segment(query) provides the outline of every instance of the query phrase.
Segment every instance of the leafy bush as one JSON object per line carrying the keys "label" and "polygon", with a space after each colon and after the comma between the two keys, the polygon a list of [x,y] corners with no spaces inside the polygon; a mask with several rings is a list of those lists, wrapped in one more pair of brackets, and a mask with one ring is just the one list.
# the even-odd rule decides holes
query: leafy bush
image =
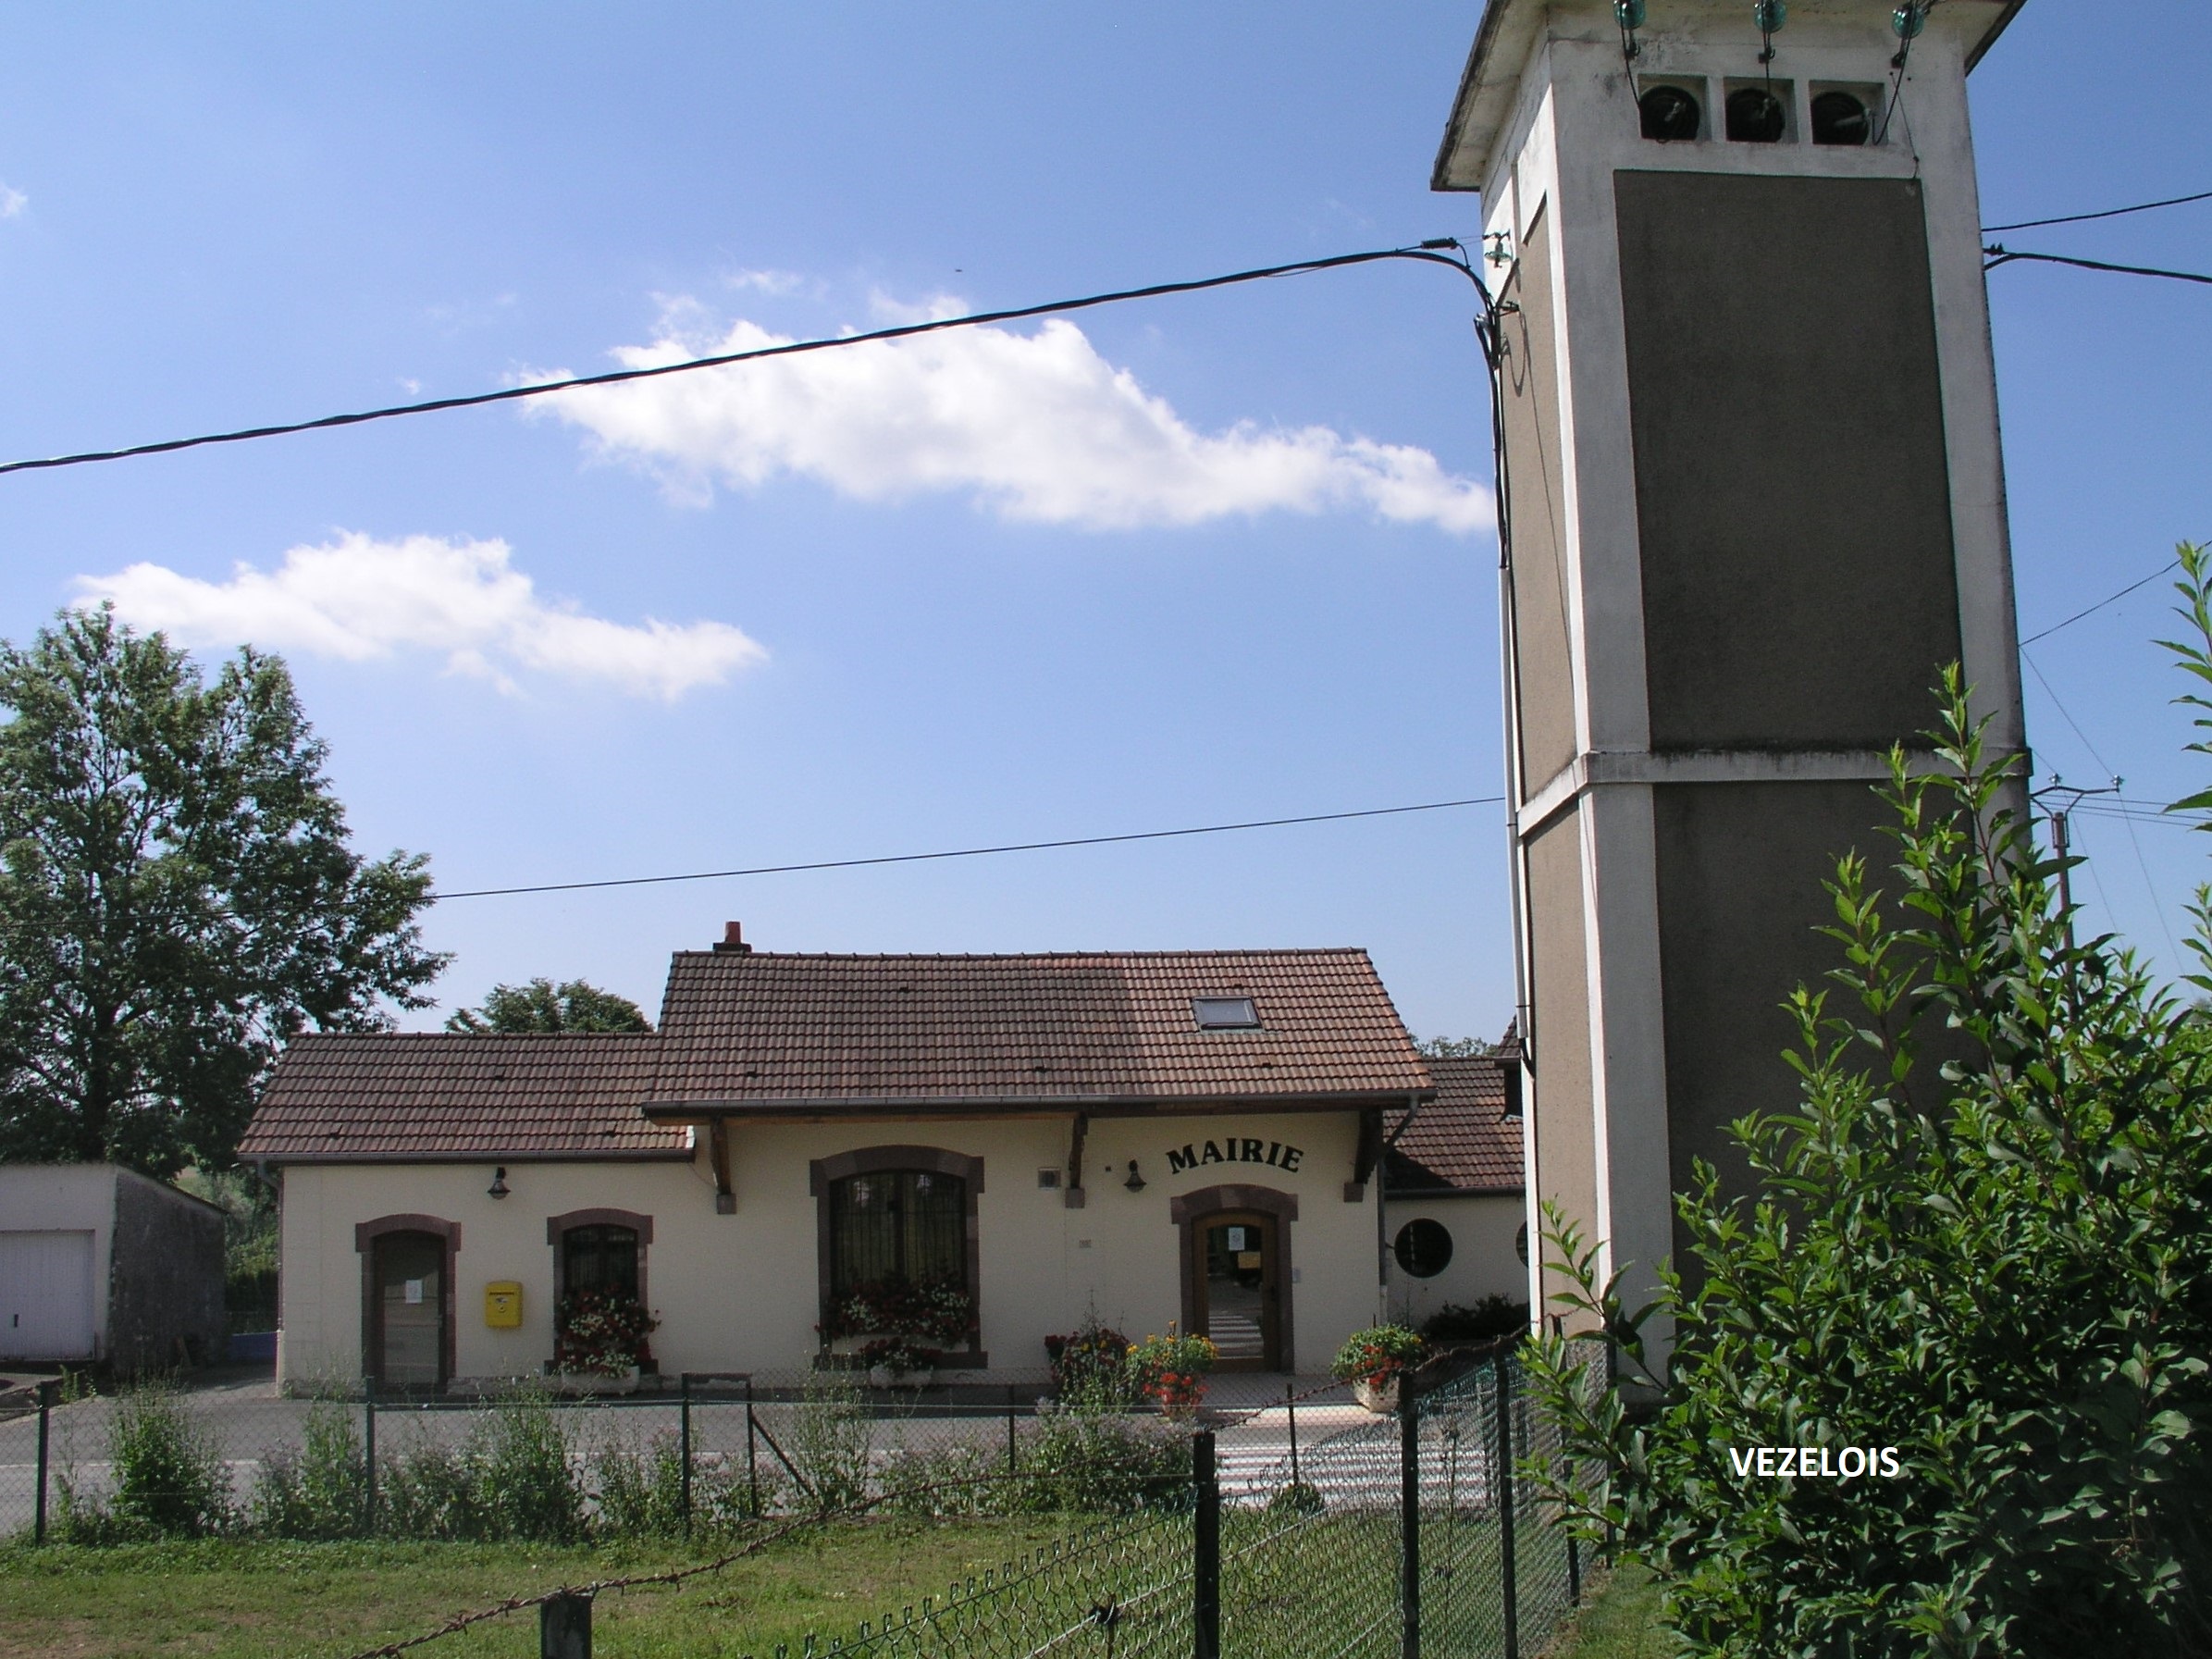
{"label": "leafy bush", "polygon": [[1340,1380],[1362,1381],[1378,1387],[1387,1383],[1400,1371],[1418,1363],[1427,1350],[1421,1334],[1404,1326],[1392,1324],[1368,1328],[1353,1333],[1332,1360],[1332,1374]]}
{"label": "leafy bush", "polygon": [[303,1425],[303,1445],[300,1453],[279,1452],[267,1458],[250,1510],[255,1529],[291,1539],[324,1540],[358,1535],[366,1521],[367,1469],[361,1438],[352,1412],[333,1402],[319,1400],[310,1405]]}
{"label": "leafy bush", "polygon": [[475,1466],[490,1537],[573,1542],[585,1533],[586,1495],[567,1429],[542,1397],[523,1395],[495,1410],[475,1434]]}
{"label": "leafy bush", "polygon": [[525,1394],[507,1401],[475,1423],[458,1447],[438,1443],[422,1422],[411,1444],[391,1459],[379,1458],[377,1510],[381,1530],[410,1539],[574,1541],[586,1534],[587,1495],[567,1430],[543,1397]]}
{"label": "leafy bush", "polygon": [[1433,1343],[1483,1341],[1526,1333],[1529,1328],[1529,1304],[1513,1301],[1501,1294],[1494,1294],[1465,1306],[1447,1303],[1422,1323],[1421,1333]]}
{"label": "leafy bush", "polygon": [[1192,1467],[1189,1435],[1156,1418],[1102,1408],[1094,1395],[1091,1401],[1044,1411],[1017,1446],[1019,1479],[1007,1484],[1006,1509],[1028,1512],[1121,1513],[1169,1501],[1189,1491]]}
{"label": "leafy bush", "polygon": [[[684,1530],[682,1443],[674,1433],[662,1430],[642,1447],[630,1441],[612,1440],[600,1447],[591,1462],[597,1506],[597,1529],[626,1537],[668,1536]],[[723,1514],[727,1476],[718,1467],[711,1471],[695,1467],[693,1476],[694,1525],[715,1522]]]}
{"label": "leafy bush", "polygon": [[860,1390],[840,1372],[821,1372],[809,1381],[786,1449],[806,1489],[797,1495],[808,1506],[828,1510],[847,1507],[868,1496],[873,1425],[871,1410]]}
{"label": "leafy bush", "polygon": [[225,1530],[235,1522],[228,1468],[205,1426],[184,1408],[181,1393],[171,1384],[155,1382],[141,1385],[116,1399],[108,1430],[108,1452],[115,1487],[106,1505],[107,1517],[119,1536],[169,1538],[202,1537]]}
{"label": "leafy bush", "polygon": [[1005,1461],[975,1444],[931,1448],[899,1448],[887,1458],[880,1474],[886,1512],[912,1517],[973,1517],[1003,1513],[1011,1505]]}
{"label": "leafy bush", "polygon": [[[1662,1574],[1668,1617],[1698,1652],[1717,1654],[2180,1654],[2212,1651],[2212,1033],[2107,938],[2077,945],[2051,887],[2059,867],[2036,853],[2012,813],[2007,764],[1989,756],[1953,673],[1933,773],[1894,755],[1885,796],[1894,812],[1901,922],[1852,856],[1833,881],[1841,1010],[1809,990],[1796,995],[1798,1108],[1732,1126],[1764,1190],[1755,1200],[1725,1200],[1709,1165],[1677,1205],[1699,1269],[1696,1288],[1670,1270],[1653,1306],[1630,1312],[1577,1230],[1551,1213],[1548,1255],[1566,1264],[1575,1288],[1557,1299],[1609,1336],[1630,1372],[1622,1389],[1600,1389],[1589,1343],[1543,1341],[1534,1375],[1571,1453],[1600,1466],[1603,1481],[1551,1483],[1588,1531],[1614,1528],[1627,1551]],[[1734,1467],[1732,1447],[1897,1447],[1903,1479],[1761,1479]],[[2212,680],[2212,597],[2201,553],[2186,551],[2193,670]],[[2212,971],[2212,895],[2200,895],[2193,947]],[[1655,1312],[1671,1319],[1675,1339],[1662,1361],[1641,1334]]]}

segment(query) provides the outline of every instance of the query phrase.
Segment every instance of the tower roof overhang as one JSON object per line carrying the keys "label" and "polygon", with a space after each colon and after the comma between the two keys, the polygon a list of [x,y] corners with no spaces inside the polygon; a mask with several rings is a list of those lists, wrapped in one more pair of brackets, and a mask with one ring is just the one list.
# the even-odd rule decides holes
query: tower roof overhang
{"label": "tower roof overhang", "polygon": [[[1478,190],[1488,174],[1493,152],[1511,119],[1522,72],[1551,16],[1562,9],[1554,0],[1487,0],[1432,173],[1431,189],[1439,192]],[[1953,0],[1930,14],[1930,28],[1941,27],[1963,38],[1965,68],[1972,70],[2027,0]],[[1895,0],[1801,0],[1800,9],[1808,14],[1863,11],[1885,27]],[[1612,29],[1611,6],[1602,0],[1588,0],[1580,8],[1604,28]]]}

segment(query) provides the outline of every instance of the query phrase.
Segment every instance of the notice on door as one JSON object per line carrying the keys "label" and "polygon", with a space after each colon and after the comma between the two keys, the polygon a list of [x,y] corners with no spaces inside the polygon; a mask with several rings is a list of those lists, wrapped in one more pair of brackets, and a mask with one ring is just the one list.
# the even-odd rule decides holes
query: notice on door
{"label": "notice on door", "polygon": [[421,1305],[424,1300],[424,1281],[417,1279],[411,1279],[403,1281],[402,1294],[403,1302],[408,1305]]}

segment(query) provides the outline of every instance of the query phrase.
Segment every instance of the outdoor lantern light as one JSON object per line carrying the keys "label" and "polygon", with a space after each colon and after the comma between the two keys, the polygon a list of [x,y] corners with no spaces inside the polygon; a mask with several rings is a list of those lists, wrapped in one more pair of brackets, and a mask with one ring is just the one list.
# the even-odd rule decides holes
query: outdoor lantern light
{"label": "outdoor lantern light", "polygon": [[505,1168],[501,1166],[496,1169],[493,1182],[488,1189],[488,1195],[494,1199],[502,1199],[509,1195],[510,1190],[505,1179]]}
{"label": "outdoor lantern light", "polygon": [[1691,142],[1699,136],[1701,108],[1696,97],[1683,88],[1668,85],[1653,86],[1641,96],[1639,106],[1642,137],[1661,142]]}
{"label": "outdoor lantern light", "polygon": [[1140,1173],[1137,1161],[1133,1158],[1129,1161],[1129,1171],[1125,1185],[1128,1190],[1133,1193],[1143,1191],[1146,1184]]}

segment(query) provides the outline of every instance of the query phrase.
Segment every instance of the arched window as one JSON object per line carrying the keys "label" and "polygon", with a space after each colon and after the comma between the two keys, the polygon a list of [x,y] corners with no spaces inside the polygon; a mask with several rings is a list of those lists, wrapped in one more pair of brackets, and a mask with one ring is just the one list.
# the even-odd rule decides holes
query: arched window
{"label": "arched window", "polygon": [[968,1201],[966,1182],[957,1175],[924,1170],[879,1170],[849,1176],[829,1182],[832,1298],[842,1298],[859,1285],[886,1281],[922,1284],[947,1283],[968,1292],[966,1256]]}

